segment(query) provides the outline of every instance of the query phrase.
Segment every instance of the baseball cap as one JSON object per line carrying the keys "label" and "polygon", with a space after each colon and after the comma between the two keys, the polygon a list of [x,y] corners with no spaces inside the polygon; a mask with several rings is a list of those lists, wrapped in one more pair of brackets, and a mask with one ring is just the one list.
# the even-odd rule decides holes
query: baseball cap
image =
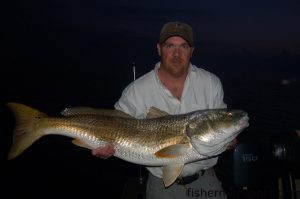
{"label": "baseball cap", "polygon": [[169,37],[174,36],[179,36],[186,40],[190,46],[194,46],[194,40],[193,31],[190,25],[187,24],[179,21],[171,21],[173,22],[168,22],[164,24],[161,30],[159,38],[159,42],[160,44],[166,41]]}

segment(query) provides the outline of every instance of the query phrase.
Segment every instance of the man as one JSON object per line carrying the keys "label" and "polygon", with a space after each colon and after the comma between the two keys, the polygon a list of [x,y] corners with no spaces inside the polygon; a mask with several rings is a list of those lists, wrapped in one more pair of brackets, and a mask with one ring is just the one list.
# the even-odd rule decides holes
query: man
{"label": "man", "polygon": [[[213,74],[205,70],[192,65],[190,61],[194,51],[194,41],[193,30],[188,24],[177,21],[166,23],[161,30],[157,47],[158,54],[161,58],[161,61],[157,63],[154,69],[127,86],[118,102],[115,104],[115,108],[123,111],[137,118],[145,118],[148,111],[151,105],[171,114],[179,114],[202,109],[225,108],[226,104],[223,101],[223,89],[219,78]],[[226,194],[222,191],[222,187],[212,168],[217,162],[217,157],[205,160],[191,163],[185,165],[181,175],[174,184],[167,188],[165,188],[162,178],[162,167],[146,167],[150,171],[148,177],[146,193],[147,198],[151,199],[180,198],[226,198]],[[113,145],[107,145],[106,147],[96,149],[92,151],[93,155],[103,158],[107,158],[115,153]],[[232,145],[237,144],[235,140]]]}

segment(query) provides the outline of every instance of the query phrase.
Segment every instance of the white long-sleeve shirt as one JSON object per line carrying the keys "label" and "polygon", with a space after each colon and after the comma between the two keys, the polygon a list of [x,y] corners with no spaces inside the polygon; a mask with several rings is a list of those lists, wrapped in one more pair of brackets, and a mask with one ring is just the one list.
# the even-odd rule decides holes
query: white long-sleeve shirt
{"label": "white long-sleeve shirt", "polygon": [[[217,76],[205,70],[190,64],[188,76],[185,81],[183,92],[180,100],[173,96],[169,90],[161,83],[157,73],[158,69],[160,66],[160,62],[158,62],[153,70],[147,73],[131,83],[124,90],[120,99],[116,102],[115,107],[116,109],[121,110],[139,119],[145,118],[150,107],[153,106],[171,114],[181,114],[197,110],[219,108],[226,108],[226,105],[223,101],[224,94],[221,82]],[[204,160],[187,164],[184,167],[181,176],[191,175],[201,170],[209,168],[213,166],[217,163],[217,158],[211,158],[213,159]],[[155,176],[162,178],[162,167],[146,167]]]}

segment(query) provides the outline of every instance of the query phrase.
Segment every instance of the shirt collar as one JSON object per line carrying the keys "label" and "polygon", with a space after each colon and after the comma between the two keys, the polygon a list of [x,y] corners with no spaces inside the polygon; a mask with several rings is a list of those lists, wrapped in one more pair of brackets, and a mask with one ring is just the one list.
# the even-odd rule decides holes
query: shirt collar
{"label": "shirt collar", "polygon": [[[179,99],[175,98],[174,98],[170,91],[162,84],[159,78],[158,74],[158,70],[160,66],[161,62],[158,62],[155,66],[154,70],[155,76],[155,78],[160,87],[166,92],[168,96],[173,98],[177,100]],[[186,90],[189,85],[189,83],[190,75],[195,72],[195,68],[194,67],[190,62],[189,67],[189,71],[185,81],[184,89],[182,94],[182,98],[184,97]]]}

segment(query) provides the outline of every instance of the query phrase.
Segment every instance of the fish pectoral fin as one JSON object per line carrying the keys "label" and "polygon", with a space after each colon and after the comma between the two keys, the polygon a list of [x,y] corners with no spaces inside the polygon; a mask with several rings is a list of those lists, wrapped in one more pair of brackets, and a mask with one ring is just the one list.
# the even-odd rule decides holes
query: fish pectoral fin
{"label": "fish pectoral fin", "polygon": [[177,178],[180,174],[181,173],[184,166],[184,164],[169,164],[171,165],[167,165],[163,167],[163,181],[165,185],[165,187],[167,187],[174,183]]}
{"label": "fish pectoral fin", "polygon": [[78,146],[81,147],[89,149],[93,150],[92,149],[92,147],[91,147],[87,144],[81,140],[77,139],[73,139],[72,142],[73,144]]}
{"label": "fish pectoral fin", "polygon": [[158,158],[175,158],[179,156],[185,155],[190,148],[191,146],[188,144],[177,144],[175,145],[171,145],[160,150],[155,153],[155,156]]}
{"label": "fish pectoral fin", "polygon": [[180,144],[189,144],[190,143],[190,139],[186,136],[184,137],[183,138],[180,142]]}
{"label": "fish pectoral fin", "polygon": [[170,114],[166,112],[159,109],[155,107],[150,107],[146,117],[148,119],[156,118],[166,116]]}

